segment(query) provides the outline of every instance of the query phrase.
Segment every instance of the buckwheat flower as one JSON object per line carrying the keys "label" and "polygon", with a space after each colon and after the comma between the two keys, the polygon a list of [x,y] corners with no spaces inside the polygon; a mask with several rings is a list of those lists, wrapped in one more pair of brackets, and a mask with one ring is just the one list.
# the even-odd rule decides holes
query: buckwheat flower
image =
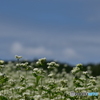
{"label": "buckwheat flower", "polygon": [[40,74],[42,73],[42,70],[38,68],[34,68],[33,71],[33,73],[37,74],[35,73]]}
{"label": "buckwheat flower", "polygon": [[40,59],[35,63],[38,65],[42,65],[45,61],[46,63],[46,58],[42,58]]}
{"label": "buckwheat flower", "polygon": [[86,81],[86,78],[80,78],[78,79],[82,82]]}
{"label": "buckwheat flower", "polygon": [[96,87],[95,86],[94,91],[98,91],[98,87]]}
{"label": "buckwheat flower", "polygon": [[28,62],[24,63],[18,63],[17,62],[16,67],[27,67],[28,63]]}
{"label": "buckwheat flower", "polygon": [[4,61],[2,60],[0,60],[0,65],[4,64]]}
{"label": "buckwheat flower", "polygon": [[16,64],[16,67],[19,67],[20,65],[21,64]]}
{"label": "buckwheat flower", "polygon": [[40,64],[37,60],[36,64],[39,65]]}
{"label": "buckwheat flower", "polygon": [[94,85],[92,83],[88,83],[87,86],[89,86]]}
{"label": "buckwheat flower", "polygon": [[45,90],[49,90],[49,87],[47,86],[42,86],[42,89]]}
{"label": "buckwheat flower", "polygon": [[26,100],[24,99],[18,99],[21,100]]}
{"label": "buckwheat flower", "polygon": [[92,88],[94,91],[94,87],[95,86],[91,85],[86,88],[91,90]]}
{"label": "buckwheat flower", "polygon": [[61,83],[65,83],[65,85],[68,81],[69,80],[65,80],[64,79],[60,80]]}
{"label": "buckwheat flower", "polygon": [[75,66],[81,69],[82,68],[82,64],[78,64]]}
{"label": "buckwheat flower", "polygon": [[25,63],[21,63],[20,66],[25,67],[27,65]]}
{"label": "buckwheat flower", "polygon": [[21,98],[23,96],[19,95],[16,95],[14,96],[15,100]]}
{"label": "buckwheat flower", "polygon": [[33,97],[37,100],[41,98],[41,95],[36,95]]}
{"label": "buckwheat flower", "polygon": [[71,70],[72,74],[74,74],[80,71],[80,68],[78,67],[74,67],[76,68],[73,68],[72,72]]}
{"label": "buckwheat flower", "polygon": [[67,100],[71,100],[69,97]]}
{"label": "buckwheat flower", "polygon": [[24,63],[21,63],[20,66],[25,67],[28,65],[28,62]]}
{"label": "buckwheat flower", "polygon": [[16,81],[12,79],[11,80],[10,78],[9,83],[14,85],[15,83],[16,85]]}
{"label": "buckwheat flower", "polygon": [[81,91],[86,89],[83,87],[78,87],[80,88],[76,88],[75,91]]}
{"label": "buckwheat flower", "polygon": [[0,77],[4,76],[5,74],[0,73]]}
{"label": "buckwheat flower", "polygon": [[64,91],[63,92],[67,90],[64,86],[64,88],[62,87],[61,86],[60,91]]}
{"label": "buckwheat flower", "polygon": [[12,100],[13,98],[13,96],[11,96],[8,98]]}
{"label": "buckwheat flower", "polygon": [[90,75],[90,79],[95,79],[95,77],[91,76]]}
{"label": "buckwheat flower", "polygon": [[52,73],[47,76],[49,77],[53,77],[55,75]]}
{"label": "buckwheat flower", "polygon": [[20,76],[20,82],[22,82],[26,79],[25,78],[24,76]]}
{"label": "buckwheat flower", "polygon": [[46,58],[42,58],[38,60],[41,62],[46,61]]}
{"label": "buckwheat flower", "polygon": [[85,75],[89,73],[86,71],[82,73]]}
{"label": "buckwheat flower", "polygon": [[4,68],[4,65],[0,65],[0,69]]}
{"label": "buckwheat flower", "polygon": [[53,69],[55,67],[48,66],[47,68],[49,69]]}
{"label": "buckwheat flower", "polygon": [[39,69],[38,68],[34,68],[33,71],[37,72]]}
{"label": "buckwheat flower", "polygon": [[28,86],[29,87],[33,87],[33,83],[29,83]]}
{"label": "buckwheat flower", "polygon": [[15,88],[11,88],[8,90],[13,91],[15,90]]}
{"label": "buckwheat flower", "polygon": [[22,56],[15,55],[15,58],[18,59],[22,58]]}
{"label": "buckwheat flower", "polygon": [[32,66],[28,66],[29,69],[33,69],[33,67]]}
{"label": "buckwheat flower", "polygon": [[61,87],[57,87],[56,90],[59,91]]}
{"label": "buckwheat flower", "polygon": [[93,79],[89,81],[95,85],[96,84],[96,80]]}
{"label": "buckwheat flower", "polygon": [[24,91],[23,96],[30,96],[30,93],[29,92],[25,92]]}
{"label": "buckwheat flower", "polygon": [[53,67],[59,67],[59,64],[58,64],[54,62],[51,62],[49,63],[46,64]]}

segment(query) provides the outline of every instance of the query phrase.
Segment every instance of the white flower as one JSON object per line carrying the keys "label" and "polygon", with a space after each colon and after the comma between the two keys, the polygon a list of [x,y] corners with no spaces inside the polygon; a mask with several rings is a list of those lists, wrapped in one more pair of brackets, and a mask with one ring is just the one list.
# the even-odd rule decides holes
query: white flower
{"label": "white flower", "polygon": [[74,74],[80,71],[80,68],[79,67],[75,67],[71,72]]}
{"label": "white flower", "polygon": [[78,87],[80,88],[76,88],[75,91],[84,90],[86,89],[83,87]]}
{"label": "white flower", "polygon": [[52,73],[47,76],[49,77],[53,77],[55,75]]}
{"label": "white flower", "polygon": [[37,68],[32,69],[35,71],[36,71],[40,70]]}
{"label": "white flower", "polygon": [[85,75],[89,73],[86,71],[82,73]]}
{"label": "white flower", "polygon": [[59,67],[59,64],[57,64],[54,62],[51,62],[49,63],[46,64],[53,67]]}
{"label": "white flower", "polygon": [[4,64],[4,61],[2,60],[0,60],[0,65]]}
{"label": "white flower", "polygon": [[42,58],[40,59],[35,63],[38,65],[42,65],[46,60],[46,58]]}
{"label": "white flower", "polygon": [[34,97],[36,100],[41,98],[41,95],[35,95]]}
{"label": "white flower", "polygon": [[22,58],[22,56],[15,55],[15,58],[18,59]]}

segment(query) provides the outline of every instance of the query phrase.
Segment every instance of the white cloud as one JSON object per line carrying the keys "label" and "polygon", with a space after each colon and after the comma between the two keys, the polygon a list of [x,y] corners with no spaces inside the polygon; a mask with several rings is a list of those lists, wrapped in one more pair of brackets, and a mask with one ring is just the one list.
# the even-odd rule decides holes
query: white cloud
{"label": "white cloud", "polygon": [[67,48],[63,50],[63,54],[65,58],[65,55],[67,59],[76,59],[80,58],[79,54],[77,54],[77,53],[74,49],[70,48]]}
{"label": "white cloud", "polygon": [[29,55],[27,56],[31,55],[32,57],[32,55],[37,56],[45,56],[52,55],[52,51],[49,50],[44,47],[40,46],[41,47],[26,47],[21,44],[22,43],[16,42],[14,43],[13,43],[11,47],[11,51],[14,55],[15,54],[27,55],[25,56]]}
{"label": "white cloud", "polygon": [[19,42],[15,42],[15,44],[14,42],[11,48],[11,52],[14,53],[21,53],[23,51],[23,47]]}

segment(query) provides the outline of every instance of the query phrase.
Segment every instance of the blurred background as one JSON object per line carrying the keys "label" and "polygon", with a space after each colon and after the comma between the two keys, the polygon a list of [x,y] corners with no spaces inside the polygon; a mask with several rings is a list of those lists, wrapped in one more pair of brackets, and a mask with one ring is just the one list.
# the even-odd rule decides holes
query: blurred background
{"label": "blurred background", "polygon": [[0,59],[5,60],[13,60],[15,55],[23,56],[23,59],[34,60],[32,59],[37,59],[45,57],[49,60],[54,60],[62,62],[64,62],[72,64],[85,63],[83,64],[90,63],[100,63],[100,1],[98,0],[0,0]]}

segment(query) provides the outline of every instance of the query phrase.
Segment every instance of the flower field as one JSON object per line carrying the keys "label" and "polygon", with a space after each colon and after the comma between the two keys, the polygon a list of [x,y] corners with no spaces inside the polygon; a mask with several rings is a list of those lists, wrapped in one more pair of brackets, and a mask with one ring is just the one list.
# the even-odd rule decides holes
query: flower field
{"label": "flower field", "polygon": [[[100,89],[100,76],[95,77],[91,76],[91,70],[85,71],[83,71],[83,67],[82,64],[78,64],[72,69],[70,73],[67,73],[65,69],[66,69],[67,66],[64,67],[61,73],[58,72],[59,64],[58,64],[55,62],[50,62],[45,66],[44,63],[46,62],[46,58],[39,59],[36,63],[32,63],[30,64],[27,62],[23,62],[25,63],[20,62],[21,56],[16,56],[17,61],[16,63],[10,62],[8,64],[4,64],[4,61],[0,60],[0,100],[100,100],[100,93],[99,95]],[[72,92],[77,93],[86,93],[88,94],[86,95],[76,95],[72,96],[70,93]],[[98,94],[89,96],[88,93],[90,93],[91,92],[95,92]],[[45,69],[38,67],[41,66],[48,68],[46,69],[48,70],[43,70]]]}

